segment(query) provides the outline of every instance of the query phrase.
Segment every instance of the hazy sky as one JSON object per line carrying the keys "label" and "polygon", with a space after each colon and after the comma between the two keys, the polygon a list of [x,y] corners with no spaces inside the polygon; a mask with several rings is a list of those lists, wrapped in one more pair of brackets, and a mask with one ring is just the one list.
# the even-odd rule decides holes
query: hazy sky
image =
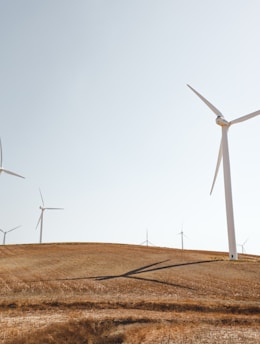
{"label": "hazy sky", "polygon": [[[144,241],[148,230],[150,240],[154,245],[180,248],[181,240],[179,233],[182,229],[187,236],[184,240],[185,248],[228,251],[222,168],[213,195],[209,195],[216,163],[221,131],[215,122],[215,116],[185,85],[189,83],[220,109],[229,120],[260,109],[260,20],[260,3],[256,0],[195,0],[72,0],[0,0],[0,136],[2,140],[4,167],[25,176],[25,180],[2,174],[0,178],[0,228],[6,231],[21,224],[21,228],[7,234],[6,243],[34,243],[39,241],[39,230],[34,230],[40,215],[40,187],[47,207],[65,207],[64,211],[49,211],[44,214],[43,242],[109,242],[138,244]],[[230,128],[229,135],[234,208],[237,243],[242,244],[248,239],[244,247],[247,253],[260,254],[260,116]]]}

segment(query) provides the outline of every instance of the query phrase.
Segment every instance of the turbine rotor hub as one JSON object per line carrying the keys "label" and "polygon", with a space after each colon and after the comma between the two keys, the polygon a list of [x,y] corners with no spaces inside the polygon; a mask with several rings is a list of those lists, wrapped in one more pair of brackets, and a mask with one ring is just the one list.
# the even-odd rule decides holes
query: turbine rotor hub
{"label": "turbine rotor hub", "polygon": [[217,116],[216,121],[217,124],[223,127],[228,127],[230,125],[228,121],[223,117],[219,116]]}

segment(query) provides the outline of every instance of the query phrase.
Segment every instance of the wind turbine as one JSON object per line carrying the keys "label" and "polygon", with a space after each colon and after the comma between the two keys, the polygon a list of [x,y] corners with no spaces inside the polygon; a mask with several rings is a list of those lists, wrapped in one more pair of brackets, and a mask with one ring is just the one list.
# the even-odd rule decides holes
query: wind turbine
{"label": "wind turbine", "polygon": [[228,233],[229,251],[229,256],[230,260],[238,260],[235,233],[234,219],[233,210],[232,191],[231,184],[230,165],[228,143],[228,130],[231,125],[245,121],[256,116],[260,114],[260,110],[254,112],[244,116],[238,118],[229,122],[225,119],[222,113],[206,99],[199,93],[189,85],[187,85],[216,115],[216,123],[221,126],[222,132],[222,137],[220,145],[217,163],[215,173],[211,190],[210,194],[212,193],[217,176],[219,168],[222,158],[223,158],[224,185],[225,189],[226,212]]}
{"label": "wind turbine", "polygon": [[3,166],[2,161],[3,163],[3,156],[2,147],[1,138],[0,141],[0,174],[4,172],[5,173],[15,176],[22,178],[26,178],[18,174],[8,170],[4,169]]}
{"label": "wind turbine", "polygon": [[184,234],[183,227],[183,223],[182,225],[181,232],[178,233],[178,235],[181,235],[181,248],[183,251],[184,247],[184,237],[186,237],[186,238],[188,237]]}
{"label": "wind turbine", "polygon": [[245,244],[247,243],[248,239],[246,239],[243,243],[238,245],[239,246],[241,246],[242,250],[242,254],[246,253],[245,248]]}
{"label": "wind turbine", "polygon": [[13,231],[18,228],[22,226],[17,226],[7,231],[5,231],[1,229],[0,230],[4,235],[3,236],[3,243],[1,244],[5,245],[6,239],[6,234],[12,231]]}
{"label": "wind turbine", "polygon": [[40,208],[41,212],[39,219],[37,223],[36,228],[37,229],[40,223],[40,243],[42,243],[42,239],[43,223],[43,215],[45,210],[62,210],[65,208],[60,208],[46,207],[44,206],[44,202],[42,194],[40,188],[39,190],[41,198],[42,204],[39,208]]}
{"label": "wind turbine", "polygon": [[150,242],[148,238],[148,228],[146,231],[146,240],[141,243],[141,245],[146,244],[146,246],[149,246],[150,243],[153,247],[154,246],[153,243]]}

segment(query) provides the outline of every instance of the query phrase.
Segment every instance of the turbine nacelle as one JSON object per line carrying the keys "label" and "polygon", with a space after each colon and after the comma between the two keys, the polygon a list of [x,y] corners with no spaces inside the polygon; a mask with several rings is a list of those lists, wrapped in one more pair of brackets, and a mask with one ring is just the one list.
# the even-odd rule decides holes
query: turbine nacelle
{"label": "turbine nacelle", "polygon": [[221,116],[217,116],[216,121],[216,123],[222,127],[228,127],[230,126],[230,122],[228,122],[225,118]]}

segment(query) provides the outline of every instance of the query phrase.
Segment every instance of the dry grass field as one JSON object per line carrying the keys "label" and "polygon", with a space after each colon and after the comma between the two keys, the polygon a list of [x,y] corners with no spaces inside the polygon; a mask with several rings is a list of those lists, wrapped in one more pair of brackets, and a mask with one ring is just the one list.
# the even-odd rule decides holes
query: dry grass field
{"label": "dry grass field", "polygon": [[124,343],[128,344],[185,343],[260,343],[260,256],[240,255],[239,261],[229,261],[226,253],[179,250],[166,248],[112,244],[97,244],[93,243],[81,244],[67,244],[17,245],[0,246],[0,343],[11,344],[67,343],[80,344],[101,344]]}

